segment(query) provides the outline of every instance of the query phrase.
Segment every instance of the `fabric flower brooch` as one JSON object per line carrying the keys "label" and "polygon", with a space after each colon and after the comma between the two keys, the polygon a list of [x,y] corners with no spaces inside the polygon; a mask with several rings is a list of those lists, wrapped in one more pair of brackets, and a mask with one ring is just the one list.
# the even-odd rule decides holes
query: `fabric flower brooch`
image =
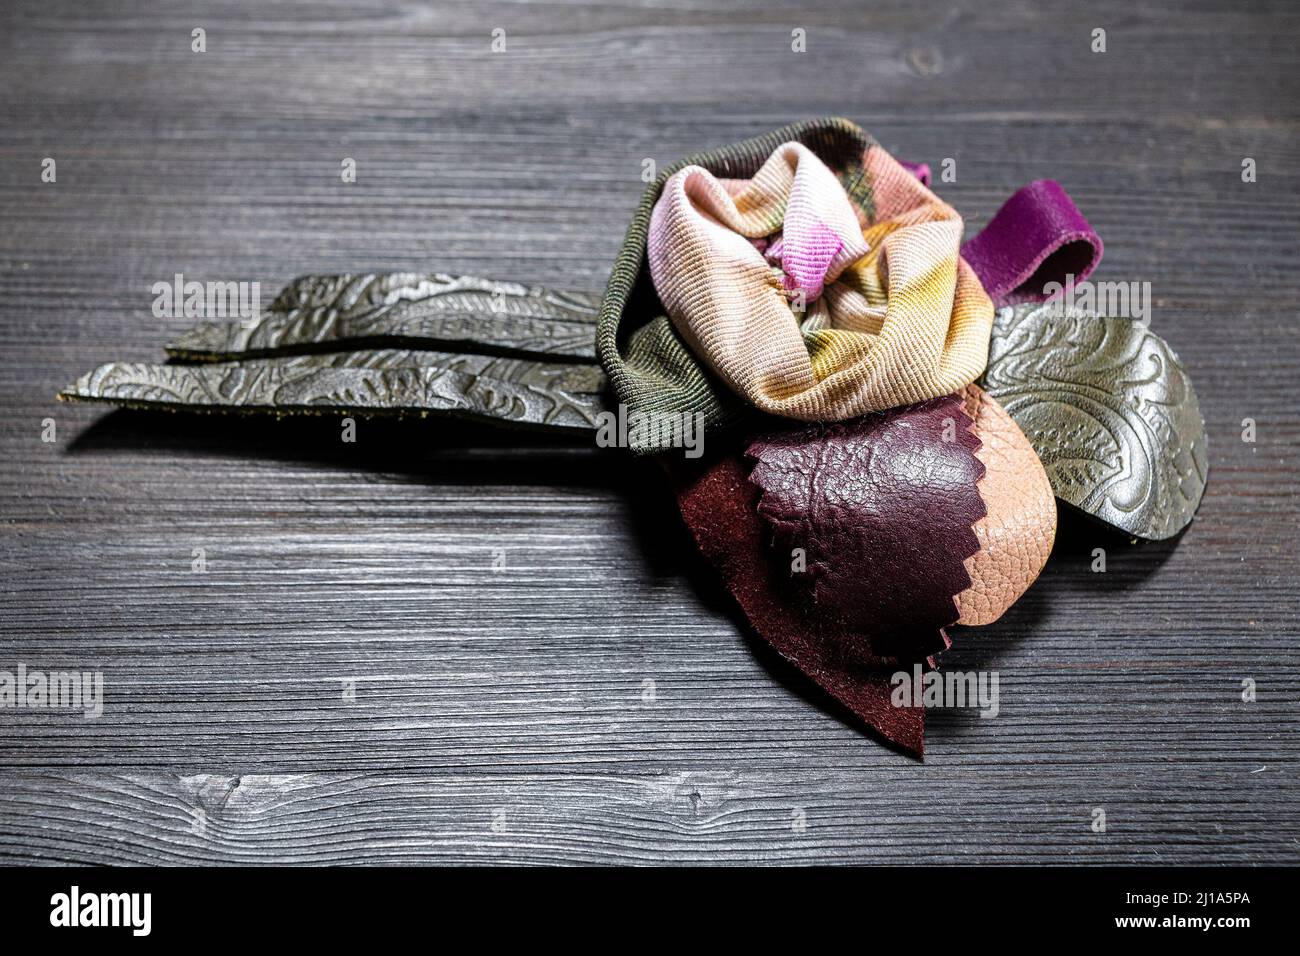
{"label": "fabric flower brooch", "polygon": [[583,431],[663,462],[688,527],[756,632],[884,739],[919,757],[924,747],[924,706],[894,706],[891,675],[936,667],[953,625],[993,624],[1035,580],[1052,552],[1058,501],[1135,538],[1168,539],[1190,523],[1207,477],[1204,430],[1194,392],[1174,352],[1142,323],[1047,303],[1053,283],[1083,282],[1101,259],[1102,243],[1059,184],[1034,182],[1013,195],[984,230],[963,244],[963,219],[928,188],[928,170],[899,163],[848,120],[805,122],[689,159],[663,172],[642,197],[603,297],[437,274],[310,276],[295,281],[253,321],[204,321],[169,346],[170,365],[106,364],[68,387],[60,398],[179,409],[366,414],[449,414],[566,432]]}

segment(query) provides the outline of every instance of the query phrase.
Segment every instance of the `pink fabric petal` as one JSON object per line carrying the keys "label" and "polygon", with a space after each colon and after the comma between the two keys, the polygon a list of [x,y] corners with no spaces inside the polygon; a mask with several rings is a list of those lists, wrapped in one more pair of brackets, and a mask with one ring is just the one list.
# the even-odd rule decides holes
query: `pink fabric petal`
{"label": "pink fabric petal", "polygon": [[781,252],[781,263],[784,274],[783,285],[787,291],[803,293],[806,302],[812,302],[822,294],[829,268],[844,245],[844,241],[829,227],[818,221],[794,223],[787,221]]}

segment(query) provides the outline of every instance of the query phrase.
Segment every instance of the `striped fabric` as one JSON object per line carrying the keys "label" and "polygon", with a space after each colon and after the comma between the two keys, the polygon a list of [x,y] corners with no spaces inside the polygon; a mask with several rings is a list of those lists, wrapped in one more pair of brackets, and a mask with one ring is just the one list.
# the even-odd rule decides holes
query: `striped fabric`
{"label": "striped fabric", "polygon": [[781,144],[796,141],[811,150],[836,176],[863,222],[874,221],[873,190],[864,165],[865,154],[876,142],[856,124],[844,118],[825,118],[791,124],[755,137],[698,153],[662,169],[656,179],[647,186],[634,212],[602,298],[596,338],[597,353],[616,401],[630,416],[641,416],[669,426],[638,430],[628,436],[634,454],[649,454],[682,446],[685,435],[671,424],[689,417],[704,423],[707,434],[718,436],[734,429],[762,427],[767,417],[724,382],[694,352],[671,322],[651,280],[647,252],[650,217],[668,179],[689,165],[699,166],[722,179],[751,179]]}
{"label": "striped fabric", "polygon": [[874,142],[861,153],[861,173],[871,201],[854,203],[840,178],[805,144],[792,140],[778,145],[750,178],[719,178],[700,165],[688,165],[667,178],[650,218],[646,251],[654,289],[686,346],[729,388],[765,413],[808,421],[839,420],[949,394],[972,382],[985,367],[994,306],[970,267],[959,258],[962,219]]}

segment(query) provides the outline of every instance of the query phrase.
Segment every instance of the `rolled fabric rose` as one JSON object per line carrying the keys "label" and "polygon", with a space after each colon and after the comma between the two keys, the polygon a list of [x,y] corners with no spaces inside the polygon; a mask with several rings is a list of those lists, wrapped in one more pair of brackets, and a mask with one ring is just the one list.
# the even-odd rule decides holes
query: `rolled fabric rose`
{"label": "rolled fabric rose", "polygon": [[951,394],[977,379],[986,364],[994,307],[972,269],[960,259],[961,217],[876,144],[863,155],[863,173],[870,181],[868,210],[852,203],[836,175],[804,143],[780,143],[750,180],[719,179],[702,166],[689,165],[669,177],[651,215],[647,251],[653,284],[674,325],[691,349],[732,389],[764,412],[805,421],[834,421]]}

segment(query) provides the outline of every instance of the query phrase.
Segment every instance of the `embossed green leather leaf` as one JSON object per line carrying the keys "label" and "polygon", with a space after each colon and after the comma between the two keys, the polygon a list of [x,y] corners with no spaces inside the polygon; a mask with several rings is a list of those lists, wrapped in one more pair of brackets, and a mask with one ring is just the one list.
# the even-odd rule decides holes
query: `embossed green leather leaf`
{"label": "embossed green leather leaf", "polygon": [[65,401],[103,401],[128,407],[155,407],[202,411],[269,412],[277,414],[352,412],[363,414],[411,414],[444,413],[508,424],[589,431],[603,407],[604,375],[592,364],[550,363],[482,355],[400,350],[375,350],[342,353],[306,355],[193,365],[161,365],[117,362],[103,365],[70,385],[58,396]]}
{"label": "embossed green leather leaf", "polygon": [[251,320],[201,322],[166,346],[170,356],[189,361],[210,361],[294,353],[389,347],[456,349],[595,362],[594,339],[600,295],[592,293],[568,292],[480,278],[418,273],[362,273],[302,276],[286,286],[266,311]]}
{"label": "embossed green leather leaf", "polygon": [[1125,319],[1104,317],[1055,305],[1023,304],[996,311],[989,361],[982,383],[1018,424],[1041,458],[1057,498],[1118,529],[1140,538],[1163,539],[1174,536],[1191,521],[1204,490],[1208,468],[1204,427],[1197,399],[1184,367],[1168,344],[1144,325]]}

